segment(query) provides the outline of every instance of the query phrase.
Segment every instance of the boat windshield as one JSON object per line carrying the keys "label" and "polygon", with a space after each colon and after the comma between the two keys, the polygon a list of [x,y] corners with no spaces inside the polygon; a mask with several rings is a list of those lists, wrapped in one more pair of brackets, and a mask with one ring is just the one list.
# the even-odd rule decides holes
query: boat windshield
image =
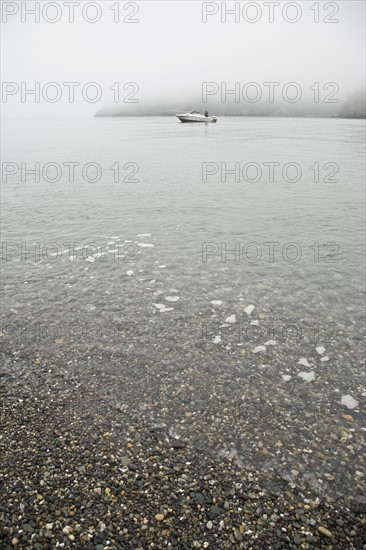
{"label": "boat windshield", "polygon": [[201,113],[197,111],[192,111],[188,114],[196,114],[200,115]]}

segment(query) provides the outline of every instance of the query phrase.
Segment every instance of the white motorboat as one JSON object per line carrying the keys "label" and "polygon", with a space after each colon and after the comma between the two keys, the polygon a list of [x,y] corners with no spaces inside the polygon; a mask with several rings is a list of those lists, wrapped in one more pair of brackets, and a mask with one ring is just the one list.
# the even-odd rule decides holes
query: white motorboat
{"label": "white motorboat", "polygon": [[206,116],[196,111],[191,111],[191,112],[184,114],[178,114],[176,115],[181,122],[207,122],[205,123],[211,122],[216,123],[217,121],[217,117],[215,116]]}

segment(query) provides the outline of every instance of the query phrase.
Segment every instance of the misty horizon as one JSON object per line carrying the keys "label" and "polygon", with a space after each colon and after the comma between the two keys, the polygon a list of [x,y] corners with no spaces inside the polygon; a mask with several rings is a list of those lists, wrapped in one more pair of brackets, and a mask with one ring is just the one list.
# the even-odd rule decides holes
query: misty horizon
{"label": "misty horizon", "polygon": [[[288,3],[281,1],[274,12],[274,22],[270,23],[267,3],[250,3],[259,6],[261,16],[256,23],[250,23],[237,14],[223,14],[220,3],[179,2],[135,2],[135,15],[129,9],[119,14],[125,18],[115,24],[116,13],[112,3],[100,3],[100,20],[92,25],[83,19],[80,5],[75,7],[74,22],[69,23],[70,15],[63,3],[59,3],[59,21],[53,25],[40,16],[40,23],[35,22],[35,15],[22,14],[22,2],[17,2],[18,12],[7,15],[2,31],[3,55],[2,80],[8,88],[3,89],[2,116],[7,117],[89,116],[139,114],[173,114],[180,111],[207,108],[218,115],[295,116],[334,116],[365,117],[365,38],[364,33],[365,3],[356,1],[338,2],[338,11],[327,4],[320,3],[320,12],[316,14],[309,3],[294,3],[302,16],[294,23],[289,22],[296,14],[293,8],[283,11]],[[241,88],[239,104],[229,95],[222,103],[219,92],[208,97],[207,103],[202,102],[202,87],[205,82],[224,83],[228,89],[254,82],[262,87],[263,97],[256,103],[244,101]],[[301,101],[294,103],[283,101],[281,93],[286,83],[296,82],[303,90]],[[332,96],[339,103],[323,103],[328,92],[322,90],[328,83],[335,83],[339,91]],[[278,82],[274,103],[269,103],[265,82]],[[90,88],[90,99],[83,96],[83,90],[93,81],[98,87],[96,101]],[[134,89],[127,89],[131,82],[139,92],[132,94],[138,103],[124,103],[125,96]],[[320,87],[319,103],[315,103],[314,90],[310,90],[316,82]],[[72,101],[65,83],[77,83]],[[50,83],[56,83],[58,89],[49,90],[50,100],[44,97]],[[122,93],[117,100],[114,96],[117,83]],[[226,11],[236,6],[235,2],[226,2]],[[56,16],[50,7],[46,14],[48,19]],[[252,10],[247,13],[252,19],[256,13]],[[31,91],[39,87],[37,98]],[[57,102],[51,98],[59,93]],[[95,14],[91,9],[88,16]]]}

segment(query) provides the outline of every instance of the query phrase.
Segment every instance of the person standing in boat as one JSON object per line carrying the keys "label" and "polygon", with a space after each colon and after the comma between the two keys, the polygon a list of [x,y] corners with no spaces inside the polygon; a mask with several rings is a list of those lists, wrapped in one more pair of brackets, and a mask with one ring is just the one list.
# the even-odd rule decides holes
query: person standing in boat
{"label": "person standing in boat", "polygon": [[205,117],[208,117],[209,115],[207,109],[205,112]]}

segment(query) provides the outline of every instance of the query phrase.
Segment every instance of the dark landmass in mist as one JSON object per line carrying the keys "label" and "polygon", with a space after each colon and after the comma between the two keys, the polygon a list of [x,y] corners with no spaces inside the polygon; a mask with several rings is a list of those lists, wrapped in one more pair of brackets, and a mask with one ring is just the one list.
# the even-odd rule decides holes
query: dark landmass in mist
{"label": "dark landmass in mist", "polygon": [[366,119],[365,91],[361,91],[350,95],[336,103],[315,102],[310,100],[306,101],[302,99],[297,103],[287,102],[281,98],[272,103],[262,100],[257,103],[249,103],[243,100],[236,104],[233,97],[228,95],[226,103],[222,103],[219,93],[214,97],[209,97],[206,103],[196,97],[162,101],[149,101],[141,100],[137,103],[127,103],[106,106],[97,111],[95,116],[99,117],[140,116],[173,116],[179,113],[184,113],[194,110],[203,112],[207,109],[210,114],[218,116],[259,116],[282,117],[325,117],[359,119]]}

